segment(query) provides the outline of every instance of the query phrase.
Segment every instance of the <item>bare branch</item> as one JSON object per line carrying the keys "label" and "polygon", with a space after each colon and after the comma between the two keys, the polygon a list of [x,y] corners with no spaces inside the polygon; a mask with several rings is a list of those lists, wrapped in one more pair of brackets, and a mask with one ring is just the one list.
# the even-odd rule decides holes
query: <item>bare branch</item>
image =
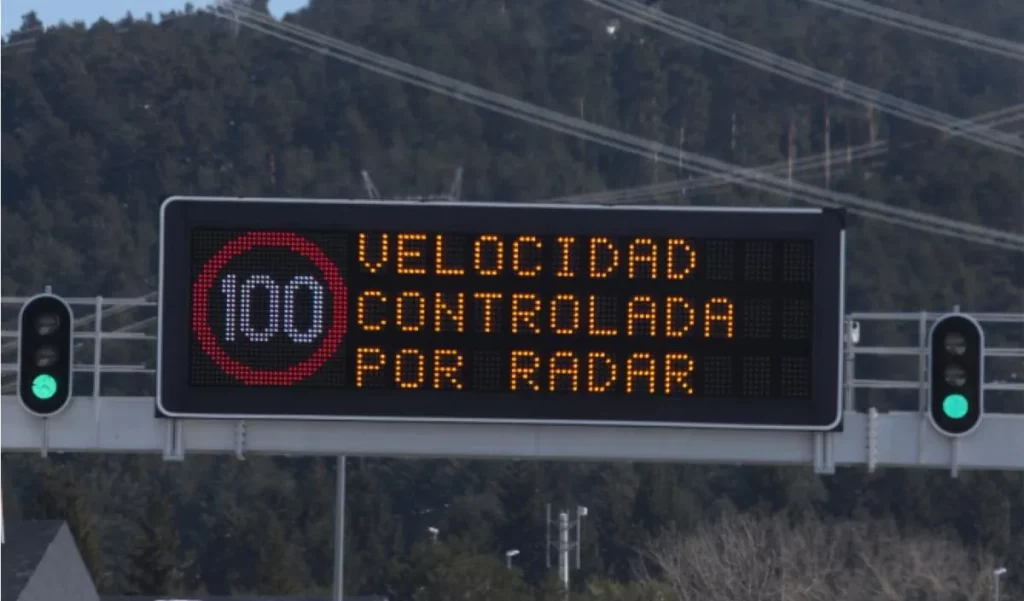
{"label": "bare branch", "polygon": [[970,551],[958,542],[947,537],[928,534],[909,536],[903,534],[892,520],[861,523],[854,531],[855,558],[847,579],[847,590],[850,597],[886,601],[903,601],[920,597],[932,601],[980,601],[987,598],[991,585],[992,559],[986,555]]}
{"label": "bare branch", "polygon": [[639,567],[636,574],[644,579],[661,581],[679,601],[816,601],[827,599],[838,601],[904,601],[920,599],[931,601],[982,601],[991,587],[991,558],[968,550],[957,541],[935,535],[907,536],[891,521],[844,522],[826,523],[814,517],[793,521],[781,515],[762,517],[750,515],[731,514],[686,534],[674,528],[664,532],[641,550],[646,567]]}
{"label": "bare branch", "polygon": [[836,598],[834,587],[841,564],[842,551],[823,524],[812,519],[795,526],[782,516],[762,518],[746,515],[727,515],[716,523],[703,526],[688,536],[674,530],[666,532],[648,545],[644,554],[660,579],[667,583],[679,600],[731,601],[737,599],[753,601],[815,601],[825,598]]}

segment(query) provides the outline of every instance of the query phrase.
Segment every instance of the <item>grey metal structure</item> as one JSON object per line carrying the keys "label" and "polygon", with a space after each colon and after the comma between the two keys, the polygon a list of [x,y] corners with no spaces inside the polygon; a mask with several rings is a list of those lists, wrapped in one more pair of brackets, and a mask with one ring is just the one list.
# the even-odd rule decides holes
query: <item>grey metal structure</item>
{"label": "grey metal structure", "polygon": [[[157,303],[139,299],[67,298],[73,306],[90,305],[96,316],[89,331],[76,332],[76,341],[84,342],[75,371],[91,379],[91,392],[76,397],[64,414],[44,420],[24,412],[13,394],[2,396],[2,448],[10,452],[79,452],[160,453],[168,460],[182,460],[187,453],[224,453],[244,457],[246,453],[338,456],[354,455],[459,456],[466,457],[661,461],[813,466],[818,473],[833,473],[837,466],[944,468],[956,473],[959,469],[1024,470],[1024,342],[1024,314],[972,314],[985,327],[990,345],[1002,338],[1019,341],[986,349],[987,373],[996,379],[985,383],[987,397],[1002,396],[1003,409],[989,401],[989,411],[973,435],[952,440],[933,430],[925,413],[927,385],[927,336],[931,322],[942,313],[857,313],[846,316],[843,431],[839,432],[807,432],[580,426],[355,422],[172,420],[154,418],[153,379],[156,335],[139,329],[152,328]],[[916,340],[903,346],[864,345],[862,331],[879,325],[895,336],[901,327]],[[870,370],[881,358],[888,368],[901,361],[908,362],[907,376],[896,379],[855,377],[855,373]],[[125,307],[132,320],[107,326],[102,315],[111,306]],[[16,311],[27,298],[3,298],[4,310]],[[139,388],[140,392],[129,397],[108,392],[107,384],[118,389]],[[5,359],[2,370],[5,381],[11,378],[17,366]],[[892,402],[896,397],[917,394],[902,404]],[[3,338],[17,337],[17,332],[3,331]]]}
{"label": "grey metal structure", "polygon": [[[182,267],[170,268],[169,253],[188,248],[181,228],[168,228],[168,215],[175,213],[195,215],[218,205],[235,213],[255,212],[258,207],[275,207],[284,208],[306,206],[331,207],[339,209],[363,206],[380,207],[380,201],[342,199],[250,198],[190,196],[171,196],[162,203],[160,213],[160,297],[165,303],[158,306],[158,340],[165,344],[157,344],[156,362],[169,367],[156,372],[156,404],[162,414],[178,419],[245,419],[249,421],[295,419],[292,415],[218,414],[198,414],[174,410],[168,406],[162,379],[172,382],[183,380],[162,358],[166,344],[170,344],[171,352],[178,354],[178,344],[172,342],[174,333],[182,328],[180,319],[171,321],[165,314],[171,304],[168,294],[175,295],[180,291],[174,284],[168,284],[168,271],[181,273]],[[836,302],[835,312],[826,311],[824,315],[836,345],[818,351],[821,362],[834,361],[835,372],[828,371],[835,382],[835,399],[827,401],[830,406],[829,423],[811,425],[757,424],[738,420],[734,423],[688,422],[659,422],[568,419],[552,420],[515,418],[517,424],[587,427],[591,426],[685,428],[695,427],[740,430],[761,430],[830,431],[842,422],[842,352],[846,251],[846,232],[841,226],[824,238],[830,241],[833,234],[838,247],[837,263],[825,262],[832,277],[825,280],[829,285],[826,299],[818,292],[818,303]],[[693,220],[712,215],[716,221],[767,220],[779,216],[794,219],[826,215],[822,208],[746,208],[742,207],[607,205],[575,205],[538,203],[458,202],[439,200],[389,200],[388,211],[401,212],[403,208],[421,208],[428,204],[434,207],[483,208],[493,210],[534,211],[549,209],[578,211],[581,220],[602,213],[642,212],[660,214],[667,220],[682,214]],[[511,420],[479,417],[445,418],[398,416],[353,416],[345,416],[345,421],[486,424],[507,423]],[[306,416],[305,421],[339,420],[338,416]],[[787,223],[787,231],[791,231],[796,223]],[[537,213],[537,219],[544,219],[544,213]],[[819,323],[818,328],[825,330],[826,326]]]}
{"label": "grey metal structure", "polygon": [[[91,393],[73,399],[65,413],[44,419],[24,411],[16,395],[8,394],[8,384],[16,380],[17,364],[5,359],[0,370],[6,392],[0,398],[2,450],[10,452],[74,452],[161,453],[165,460],[183,460],[187,453],[221,453],[244,459],[246,453],[337,456],[337,470],[333,601],[344,599],[345,455],[384,455],[660,461],[812,466],[817,473],[833,474],[837,466],[947,468],[955,477],[960,469],[1024,470],[1024,314],[976,314],[972,317],[990,328],[989,341],[1000,337],[1018,342],[986,349],[987,362],[1019,362],[988,369],[1000,379],[984,383],[989,396],[1005,395],[1021,413],[989,413],[972,436],[950,438],[933,429],[926,414],[928,381],[928,335],[931,323],[943,313],[856,313],[844,318],[842,407],[843,431],[831,432],[509,424],[303,421],[249,421],[157,419],[155,413],[156,304],[150,296],[130,299],[68,298],[69,305],[91,305],[92,315],[75,322],[90,329],[76,332],[76,372],[91,380]],[[871,325],[912,326],[914,342],[905,346],[867,346],[861,331]],[[886,365],[909,359],[911,375],[901,379],[854,378],[860,362],[883,359]],[[917,393],[910,410],[878,411],[871,396],[879,391],[892,395]],[[18,311],[28,298],[2,298],[0,308]],[[19,332],[3,330],[2,338],[16,339]],[[121,396],[124,389],[139,389],[137,396]],[[5,344],[2,349],[10,355],[15,345]]]}

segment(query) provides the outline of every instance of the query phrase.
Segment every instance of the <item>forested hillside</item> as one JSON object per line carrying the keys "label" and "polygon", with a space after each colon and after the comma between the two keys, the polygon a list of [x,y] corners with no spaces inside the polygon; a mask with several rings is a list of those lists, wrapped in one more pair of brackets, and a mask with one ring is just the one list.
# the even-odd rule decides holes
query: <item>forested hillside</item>
{"label": "forested hillside", "polygon": [[[361,171],[368,171],[384,196],[443,193],[457,168],[464,168],[463,198],[520,202],[686,178],[675,165],[642,160],[437,96],[199,13],[42,29],[32,14],[4,48],[2,70],[2,283],[4,296],[35,293],[49,283],[64,295],[134,296],[156,289],[157,205],[168,194],[363,197]],[[544,506],[590,508],[583,530],[582,568],[572,579],[594,599],[808,599],[891,600],[911,599],[909,586],[928,599],[979,599],[992,565],[1007,565],[1006,585],[1024,583],[1024,479],[1021,475],[843,471],[822,479],[803,469],[352,458],[349,477],[346,591],[426,601],[527,599],[555,594],[544,559]],[[886,117],[872,107],[848,103],[624,22],[578,0],[316,0],[293,21],[402,60],[590,121],[748,167],[786,160],[791,126],[798,158],[825,151],[825,123],[832,149],[885,139],[890,151],[873,159],[835,164],[827,185],[881,202],[1024,233],[1024,160]],[[3,455],[5,516],[69,518],[101,589],[118,593],[299,593],[325,590],[331,581],[333,460],[190,457],[181,465],[149,457],[30,457]],[[969,117],[1024,101],[1024,65],[790,0],[663,0],[661,8],[731,36],[954,116]],[[1016,254],[851,217],[847,306],[854,310],[937,310],[957,304],[969,311],[1024,311],[1024,261]],[[1024,40],[1024,3],[1013,1],[921,0],[900,3],[900,9],[1007,39]],[[667,200],[680,203],[781,204],[788,200],[725,185]],[[762,592],[729,568],[756,563],[771,573]],[[860,559],[835,578],[824,564],[845,544]],[[795,582],[821,572],[821,587],[794,592]],[[827,184],[819,168],[798,176],[811,184]],[[504,570],[504,551],[520,549],[513,571]],[[996,343],[1023,336],[1009,329],[991,334]],[[869,402],[893,407],[897,401],[880,395]],[[428,526],[440,529],[438,544],[431,544]]]}

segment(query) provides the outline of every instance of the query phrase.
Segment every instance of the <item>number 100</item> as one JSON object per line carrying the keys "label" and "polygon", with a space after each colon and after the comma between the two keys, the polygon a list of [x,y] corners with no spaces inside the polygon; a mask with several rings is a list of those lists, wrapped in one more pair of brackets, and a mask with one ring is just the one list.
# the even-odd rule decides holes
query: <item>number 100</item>
{"label": "number 100", "polygon": [[[236,274],[227,274],[221,282],[221,291],[224,296],[225,306],[224,341],[231,342],[236,341],[236,331],[244,335],[251,342],[267,342],[282,331],[293,341],[299,343],[312,343],[322,334],[324,318],[324,288],[313,276],[305,275],[294,276],[282,289],[271,276],[263,274],[250,275],[239,287]],[[310,323],[307,329],[299,330],[295,324],[296,293],[303,288],[308,289],[311,297]],[[252,298],[254,291],[259,288],[265,289],[268,297],[266,326],[259,330],[252,324]]]}

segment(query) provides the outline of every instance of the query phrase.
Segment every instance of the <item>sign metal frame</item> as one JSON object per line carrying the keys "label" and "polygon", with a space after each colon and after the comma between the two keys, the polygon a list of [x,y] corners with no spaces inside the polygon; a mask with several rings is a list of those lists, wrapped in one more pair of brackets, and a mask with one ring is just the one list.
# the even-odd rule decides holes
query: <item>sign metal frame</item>
{"label": "sign metal frame", "polygon": [[[505,424],[579,426],[634,426],[654,428],[695,428],[792,431],[833,431],[842,429],[843,337],[846,239],[844,214],[840,210],[813,208],[750,208],[682,206],[588,205],[446,201],[416,201],[259,198],[172,196],[162,203],[160,214],[158,333],[156,383],[156,416],[164,418],[202,419],[387,422],[468,424]],[[169,259],[173,261],[175,269],[182,271],[182,256],[188,254],[189,226],[232,229],[311,229],[309,223],[301,223],[290,216],[282,223],[255,225],[242,206],[248,203],[289,205],[299,212],[304,207],[329,205],[340,208],[366,206],[410,207],[485,208],[531,211],[546,210],[581,211],[580,218],[586,217],[586,212],[659,212],[686,213],[734,220],[746,217],[777,219],[781,216],[802,216],[796,220],[820,219],[822,229],[828,229],[826,239],[835,246],[838,261],[834,272],[827,270],[829,279],[835,276],[835,297],[815,299],[814,316],[819,316],[818,303],[826,302],[835,308],[834,322],[816,323],[815,328],[824,328],[829,350],[834,339],[834,370],[824,367],[824,376],[831,398],[811,398],[809,403],[828,418],[812,424],[776,423],[669,422],[614,420],[491,418],[372,415],[272,415],[265,413],[206,413],[180,409],[180,391],[189,388],[180,382],[188,373],[180,356],[168,359],[168,353],[182,354],[167,346],[181,339],[181,324],[177,325],[178,337],[168,329],[167,308],[182,304],[179,298],[176,304],[169,295],[183,294],[178,286],[171,289],[167,275]],[[208,203],[229,203],[239,219],[215,219],[216,223],[179,225],[190,218],[177,217],[178,225],[168,230],[168,213],[175,212],[188,216],[194,206],[199,214],[210,208]],[[764,238],[780,238],[794,234],[807,234],[807,228],[794,227],[792,232],[768,230]],[[302,389],[278,389],[279,395],[302,395]],[[246,394],[241,386],[228,388],[232,395]],[[183,245],[169,258],[168,244]],[[816,251],[816,277],[822,273]],[[164,369],[169,363],[175,367],[173,374]],[[822,370],[823,361],[818,361],[814,369]],[[174,284],[182,285],[180,272]]]}

